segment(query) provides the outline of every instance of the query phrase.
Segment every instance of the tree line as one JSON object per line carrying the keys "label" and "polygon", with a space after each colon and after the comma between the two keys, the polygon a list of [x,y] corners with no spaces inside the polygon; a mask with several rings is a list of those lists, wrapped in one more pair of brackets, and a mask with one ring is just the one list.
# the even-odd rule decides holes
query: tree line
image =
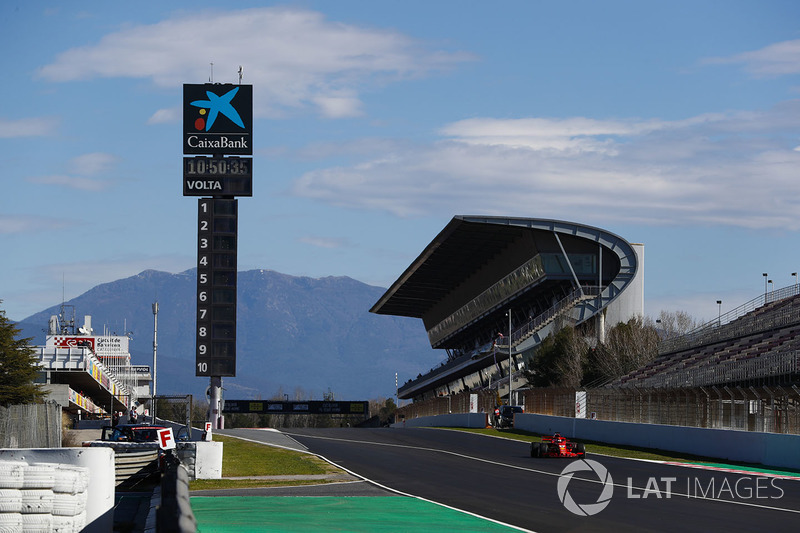
{"label": "tree line", "polygon": [[685,334],[698,326],[699,322],[683,311],[671,312],[662,311],[657,319],[635,317],[614,326],[607,332],[604,343],[598,342],[594,324],[583,324],[577,327],[563,325],[541,342],[524,373],[530,387],[562,387],[577,388],[603,384],[625,375],[649,363],[657,357],[659,342],[663,339],[676,337]]}
{"label": "tree line", "polygon": [[32,338],[19,338],[21,331],[8,319],[4,310],[0,309],[0,405],[4,407],[21,404],[36,403],[44,400],[46,393],[41,385],[36,383],[39,370],[38,361],[35,355],[35,350],[31,345]]}

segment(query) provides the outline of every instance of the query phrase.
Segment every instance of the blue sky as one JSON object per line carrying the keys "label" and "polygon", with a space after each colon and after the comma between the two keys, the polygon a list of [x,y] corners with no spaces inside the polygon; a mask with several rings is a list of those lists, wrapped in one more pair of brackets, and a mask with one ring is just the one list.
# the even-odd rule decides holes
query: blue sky
{"label": "blue sky", "polygon": [[19,320],[99,284],[134,275],[147,268],[180,273],[196,263],[196,199],[182,196],[181,108],[182,84],[209,81],[233,84],[240,64],[254,91],[254,197],[239,199],[239,269],[259,268],[312,277],[342,275],[387,288],[455,214],[504,215],[560,219],[598,226],[645,246],[645,313],[681,309],[702,320],[715,317],[719,298],[724,312],[764,292],[764,271],[778,288],[795,283],[791,273],[800,270],[800,3],[793,1],[677,1],[660,3],[628,1],[388,2],[359,1],[274,3],[239,1],[235,9],[204,1],[139,2],[135,5],[101,1],[20,1],[0,4],[0,66],[4,75],[0,98],[0,251],[0,300],[10,319]]}

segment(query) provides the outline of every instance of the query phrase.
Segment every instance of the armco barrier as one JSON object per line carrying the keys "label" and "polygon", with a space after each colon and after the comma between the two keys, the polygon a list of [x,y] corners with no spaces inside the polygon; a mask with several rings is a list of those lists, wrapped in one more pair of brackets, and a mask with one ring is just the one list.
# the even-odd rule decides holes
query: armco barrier
{"label": "armco barrier", "polygon": [[197,533],[197,523],[190,505],[189,486],[189,472],[174,455],[169,452],[166,456],[166,469],[160,487],[160,501],[156,509],[156,531],[160,533]]}
{"label": "armco barrier", "polygon": [[88,448],[111,448],[114,452],[115,474],[115,483],[117,487],[128,489],[148,478],[157,474],[159,470],[159,448],[156,442],[124,442],[102,441],[90,441]]}
{"label": "armco barrier", "polygon": [[564,437],[670,451],[740,462],[753,463],[785,468],[800,469],[800,435],[795,435],[675,426],[607,421],[533,414],[516,414],[514,428],[541,434],[561,433]]}
{"label": "armco barrier", "polygon": [[431,427],[435,426],[450,427],[483,428],[487,426],[488,419],[486,413],[455,413],[441,415],[427,416],[410,419],[405,419],[391,425],[394,427]]}

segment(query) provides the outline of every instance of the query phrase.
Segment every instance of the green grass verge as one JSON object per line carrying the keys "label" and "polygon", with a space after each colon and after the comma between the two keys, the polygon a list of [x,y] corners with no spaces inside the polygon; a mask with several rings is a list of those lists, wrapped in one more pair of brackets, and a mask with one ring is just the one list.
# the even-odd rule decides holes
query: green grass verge
{"label": "green grass verge", "polygon": [[190,481],[190,491],[205,490],[239,489],[254,488],[279,487],[310,485],[329,483],[329,480],[275,480],[253,479],[207,479]]}
{"label": "green grass verge", "polygon": [[[231,488],[247,488],[277,486],[288,486],[326,482],[323,480],[306,481],[302,480],[264,480],[254,479],[260,476],[295,475],[318,475],[342,472],[328,463],[312,455],[220,435],[214,435],[212,440],[223,443],[222,479],[214,480],[194,480],[190,482],[189,490],[197,490]],[[246,476],[251,479],[229,479]]]}

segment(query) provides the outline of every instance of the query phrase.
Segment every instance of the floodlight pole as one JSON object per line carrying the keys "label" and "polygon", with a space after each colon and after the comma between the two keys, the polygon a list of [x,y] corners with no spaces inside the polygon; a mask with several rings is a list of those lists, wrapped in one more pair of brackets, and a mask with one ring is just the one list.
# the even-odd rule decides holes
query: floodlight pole
{"label": "floodlight pole", "polygon": [[153,349],[153,373],[151,403],[151,408],[152,412],[151,415],[153,424],[156,422],[156,404],[157,382],[157,317],[159,309],[159,304],[156,302],[152,304],[152,308],[154,316],[154,326]]}
{"label": "floodlight pole", "polygon": [[509,405],[512,405],[512,374],[513,370],[512,361],[512,340],[511,336],[512,334],[511,311],[510,307],[508,311],[509,325],[508,333],[509,353]]}

